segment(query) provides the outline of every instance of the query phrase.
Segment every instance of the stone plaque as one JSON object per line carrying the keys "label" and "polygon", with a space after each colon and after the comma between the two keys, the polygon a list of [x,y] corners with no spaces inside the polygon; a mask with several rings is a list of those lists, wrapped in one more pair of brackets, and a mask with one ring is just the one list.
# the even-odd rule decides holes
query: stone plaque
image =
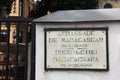
{"label": "stone plaque", "polygon": [[106,70],[107,72],[108,68],[108,28],[45,28],[45,70]]}

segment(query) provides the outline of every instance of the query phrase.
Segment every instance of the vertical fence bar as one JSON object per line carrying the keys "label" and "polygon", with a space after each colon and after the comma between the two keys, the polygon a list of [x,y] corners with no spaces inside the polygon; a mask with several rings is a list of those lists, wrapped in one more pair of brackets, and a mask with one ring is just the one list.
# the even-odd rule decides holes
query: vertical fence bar
{"label": "vertical fence bar", "polygon": [[24,80],[27,80],[27,74],[28,62],[28,26],[29,22],[26,22],[25,27],[26,36],[25,43],[25,71]]}
{"label": "vertical fence bar", "polygon": [[2,41],[2,37],[1,30],[1,20],[0,22],[0,43]]}
{"label": "vertical fence bar", "polygon": [[5,76],[5,80],[9,80],[9,59],[10,47],[9,49],[10,45],[9,41],[10,39],[10,22],[6,22],[7,32],[7,44],[6,57],[6,61],[5,66],[6,64]]}
{"label": "vertical fence bar", "polygon": [[[1,44],[2,39],[1,28],[1,20],[0,22],[0,46]],[[3,68],[4,66],[2,62],[1,62],[0,66],[2,66],[2,75],[0,75],[1,79],[3,79]]]}
{"label": "vertical fence bar", "polygon": [[19,22],[16,22],[16,51],[15,55],[16,53],[15,58],[15,80],[19,80],[18,77],[18,72],[19,74],[18,69],[18,62],[19,50]]}
{"label": "vertical fence bar", "polygon": [[35,40],[36,38],[35,33],[36,31],[35,24],[36,23],[32,22],[32,29],[31,27],[32,31],[31,29],[32,33],[31,31],[32,35],[31,34],[32,38],[31,36],[32,43],[31,52],[31,73],[30,80],[35,80]]}

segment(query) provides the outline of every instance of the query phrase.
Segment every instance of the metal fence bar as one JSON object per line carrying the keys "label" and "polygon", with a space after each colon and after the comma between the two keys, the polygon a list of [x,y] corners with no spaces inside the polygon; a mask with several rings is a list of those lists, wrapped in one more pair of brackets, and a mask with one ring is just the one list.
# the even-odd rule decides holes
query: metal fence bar
{"label": "metal fence bar", "polygon": [[18,72],[19,74],[18,69],[18,62],[19,50],[19,22],[16,22],[16,51],[15,55],[16,53],[15,58],[15,80],[18,80]]}
{"label": "metal fence bar", "polygon": [[1,21],[0,24],[0,42],[2,38],[1,33]]}
{"label": "metal fence bar", "polygon": [[[1,29],[1,21],[0,23],[0,42],[2,41],[2,37],[1,32],[2,34]],[[3,70],[0,71],[2,72],[0,76],[1,76],[1,79],[3,79]],[[0,64],[0,66],[2,66],[2,70],[4,66],[3,65],[4,64]],[[0,44],[1,46],[1,43]]]}
{"label": "metal fence bar", "polygon": [[6,66],[5,75],[5,80],[9,80],[9,59],[10,47],[9,49],[10,45],[9,41],[10,39],[10,22],[6,22],[7,32],[7,45],[6,58],[6,64],[5,68]]}
{"label": "metal fence bar", "polygon": [[25,27],[26,36],[25,45],[25,73],[24,80],[27,80],[27,74],[28,62],[28,30],[29,22],[26,22]]}
{"label": "metal fence bar", "polygon": [[[34,19],[24,18],[19,18],[21,19],[15,18],[11,18],[7,17],[9,18],[0,18],[0,38],[2,41],[2,29],[1,29],[3,24],[6,23],[5,25],[7,26],[7,41],[3,41],[6,42],[6,46],[5,44],[6,49],[4,50],[7,51],[3,53],[5,53],[5,72],[4,76],[5,80],[11,80],[10,77],[10,73],[9,73],[11,69],[9,70],[9,57],[11,57],[11,56],[10,52],[13,51],[9,49],[11,49],[10,37],[11,37],[13,36],[9,34],[11,34],[10,32],[10,28],[12,24],[14,25],[15,23],[16,33],[16,43],[11,45],[16,45],[14,46],[15,48],[15,53],[14,51],[15,55],[14,53],[15,58],[13,59],[15,59],[15,63],[12,65],[16,67],[15,68],[11,70],[15,71],[14,72],[13,75],[14,79],[12,77],[12,80],[21,80],[19,78],[20,71],[18,70],[20,70],[19,67],[20,67],[19,62],[19,57],[17,57],[21,55],[19,51],[20,51],[21,47],[19,44],[20,43],[19,39],[20,40],[19,32],[21,28],[20,23],[26,23],[25,27],[24,25],[23,25],[25,28],[25,35],[23,36],[27,37],[23,39],[25,39],[25,61],[24,65],[25,63],[24,67],[26,67],[21,70],[24,70],[24,80],[25,80],[29,79],[26,77],[30,77],[30,80],[35,80],[35,23],[31,21]],[[32,36],[31,39],[32,44],[31,47],[31,65],[30,76],[27,76],[28,72],[28,30],[29,24],[30,22],[32,26],[31,35]]]}
{"label": "metal fence bar", "polygon": [[32,22],[32,28],[31,26],[32,31],[31,29],[32,33],[31,31],[32,35],[31,34],[32,38],[31,36],[32,43],[31,52],[31,75],[30,78],[31,76],[30,80],[35,80],[35,41],[36,37],[35,34],[36,36],[35,32],[36,32],[35,24],[36,23]]}

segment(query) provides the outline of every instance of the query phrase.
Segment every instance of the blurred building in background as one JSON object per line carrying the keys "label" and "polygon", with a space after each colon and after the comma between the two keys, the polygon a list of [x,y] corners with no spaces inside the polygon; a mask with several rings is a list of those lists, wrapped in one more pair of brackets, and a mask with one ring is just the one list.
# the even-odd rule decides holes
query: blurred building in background
{"label": "blurred building in background", "polygon": [[100,0],[97,2],[99,2],[99,6],[100,10],[102,8],[120,8],[120,0]]}
{"label": "blurred building in background", "polygon": [[34,0],[15,0],[12,5],[12,9],[10,15],[8,16],[17,16],[24,17],[28,17],[29,12],[33,9],[34,5]]}
{"label": "blurred building in background", "polygon": [[[12,5],[11,12],[9,15],[9,17],[14,17],[19,19],[19,17],[22,17],[27,18],[30,11],[33,9],[34,5],[34,0],[15,0]],[[1,25],[0,29],[1,27],[0,32],[0,42],[6,42],[7,40],[7,31],[6,33],[7,29],[6,24],[5,23],[1,23]],[[14,22],[12,25],[11,23],[10,30],[10,43],[15,43],[16,41],[16,27]],[[25,42],[23,34],[24,36],[25,32],[24,33],[25,28],[24,23],[20,23],[19,25],[21,26],[20,29],[19,33],[20,37],[20,43]]]}

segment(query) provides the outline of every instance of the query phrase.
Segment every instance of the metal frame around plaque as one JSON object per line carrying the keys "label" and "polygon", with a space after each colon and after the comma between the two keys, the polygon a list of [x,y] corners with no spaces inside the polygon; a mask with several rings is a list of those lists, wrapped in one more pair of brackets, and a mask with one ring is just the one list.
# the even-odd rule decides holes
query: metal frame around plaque
{"label": "metal frame around plaque", "polygon": [[46,72],[48,70],[86,70],[105,71],[109,71],[109,67],[108,50],[108,28],[106,27],[97,27],[91,28],[87,27],[89,28],[46,28],[44,29],[45,35],[45,50],[44,48],[45,54],[45,68]]}

